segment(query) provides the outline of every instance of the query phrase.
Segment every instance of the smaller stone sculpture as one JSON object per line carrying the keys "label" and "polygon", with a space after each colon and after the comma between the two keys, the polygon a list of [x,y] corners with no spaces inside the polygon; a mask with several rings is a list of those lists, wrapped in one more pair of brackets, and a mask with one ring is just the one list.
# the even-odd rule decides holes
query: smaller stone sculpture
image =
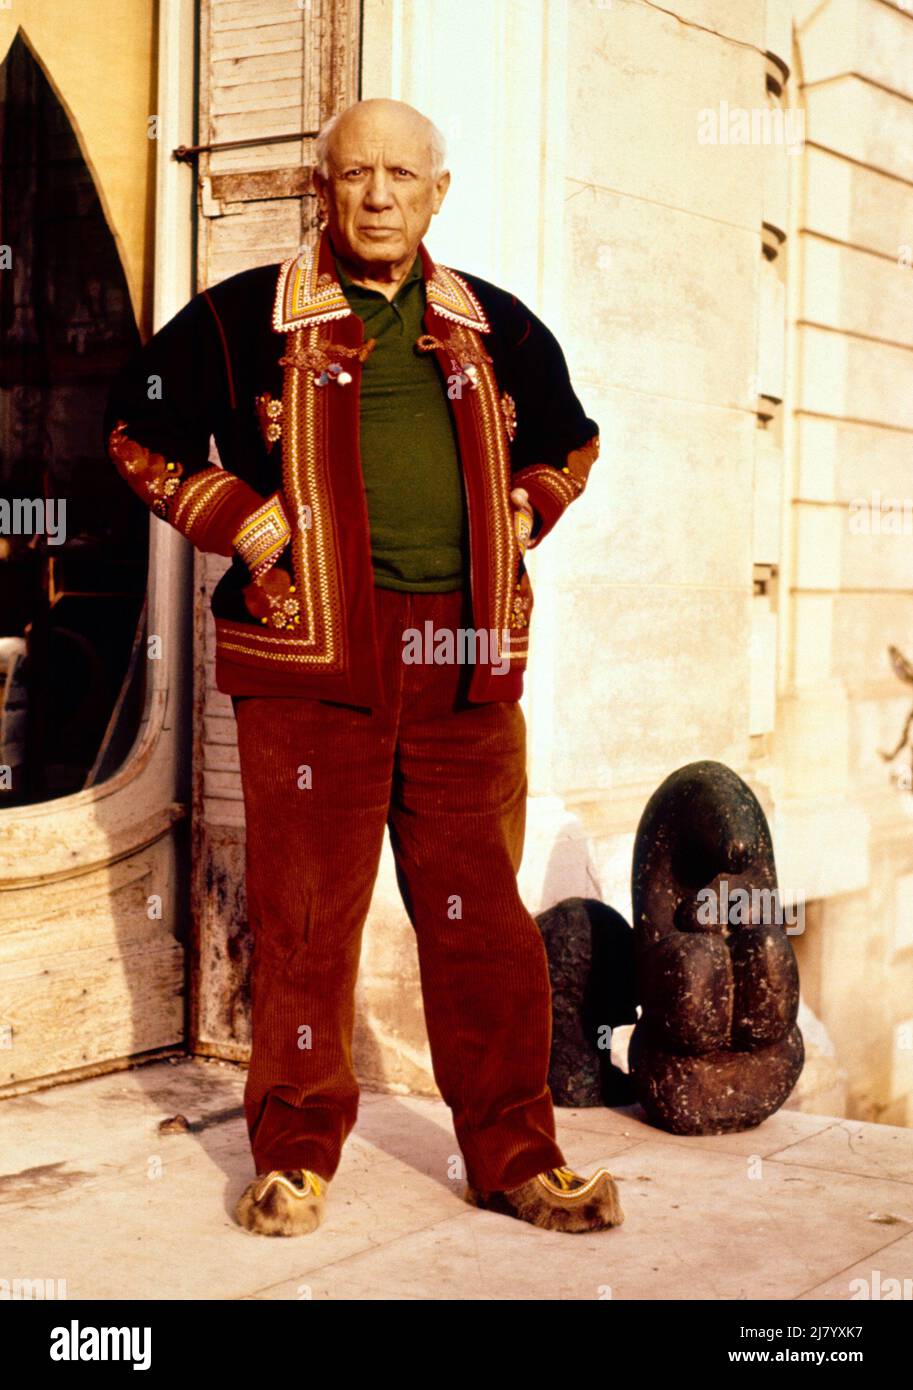
{"label": "smaller stone sculpture", "polygon": [[629,1077],[611,1062],[611,1029],[636,1020],[632,929],[620,914],[596,899],[567,898],[537,917],[547,952],[552,990],[553,1025],[549,1085],[555,1105],[573,1107],[629,1104],[635,1100]]}
{"label": "smaller stone sculpture", "polygon": [[677,770],[662,783],[644,809],[635,839],[632,886],[636,978],[643,1013],[630,1040],[629,1061],[637,1097],[653,1124],[679,1134],[716,1134],[754,1127],[784,1104],[799,1077],[804,1059],[802,1036],[796,1024],[799,1000],[798,969],[780,907],[770,830],[756,796],[732,770],[719,763],[702,760]]}

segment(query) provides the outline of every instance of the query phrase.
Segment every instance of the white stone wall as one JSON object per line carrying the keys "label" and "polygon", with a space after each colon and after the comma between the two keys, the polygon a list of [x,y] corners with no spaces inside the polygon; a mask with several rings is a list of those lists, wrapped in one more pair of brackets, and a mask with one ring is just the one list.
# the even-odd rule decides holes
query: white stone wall
{"label": "white stone wall", "polygon": [[[848,504],[859,495],[909,493],[911,271],[900,249],[913,240],[913,14],[881,0],[673,0],[661,9],[632,0],[528,0],[524,3],[365,0],[362,95],[394,95],[426,110],[448,135],[454,184],[428,239],[435,256],[512,288],[549,322],[564,346],[584,407],[601,425],[603,446],[586,493],[530,561],[536,595],[526,707],[530,734],[530,828],[520,884],[533,912],[570,893],[595,894],[627,914],[632,836],[647,796],[671,770],[698,757],[725,761],[753,784],[772,820],[782,889],[813,905],[797,947],[804,986],[847,1074],[850,1113],[910,1123],[913,1045],[902,1046],[913,993],[913,948],[909,942],[910,794],[894,787],[878,751],[896,742],[911,694],[890,672],[885,649],[893,641],[911,656],[911,538],[851,534]],[[804,148],[700,141],[701,112],[780,110],[804,121]],[[398,914],[393,890],[369,923],[369,942]],[[366,963],[383,975],[384,950],[376,943]]]}
{"label": "white stone wall", "polygon": [[[846,1092],[849,1114],[910,1124],[913,1089],[913,850],[910,789],[896,787],[878,751],[896,742],[913,693],[892,674],[885,652],[892,641],[912,658],[910,536],[850,530],[853,499],[910,494],[909,445],[913,199],[913,13],[897,0],[667,0],[363,0],[361,95],[404,98],[432,116],[448,137],[453,186],[427,240],[436,257],[514,290],[557,332],[586,411],[601,424],[603,447],[586,492],[530,561],[536,599],[526,697],[531,792],[521,890],[534,913],[571,894],[595,895],[629,916],[630,848],[648,795],[674,769],[699,757],[723,760],[751,782],[771,818],[782,890],[808,905],[806,935],[795,939],[806,1001],[833,1043],[833,1077],[825,1047],[798,1103],[812,1109]],[[243,822],[231,712],[212,689],[205,598],[215,574],[198,567],[197,692],[198,922],[203,953],[195,1018],[207,1049],[243,1057],[247,1032],[237,959],[225,967],[226,922],[243,920],[240,855]],[[271,0],[219,0],[203,9],[211,26],[213,139],[258,131],[306,128],[330,53],[346,50],[329,35],[333,5],[312,3],[298,20]],[[414,946],[386,846],[367,926],[360,979],[356,1064],[366,1084],[433,1091]],[[305,147],[286,145],[202,164],[200,203],[205,280],[276,256],[291,227],[296,241],[308,217],[293,188],[263,202],[229,176],[253,168],[291,169]],[[733,138],[737,114],[804,120],[802,148]],[[701,139],[711,112],[731,138]]]}
{"label": "white stone wall", "polygon": [[[890,643],[913,655],[913,551],[911,547],[910,393],[913,209],[913,16],[909,4],[832,0],[825,6],[803,5],[797,35],[808,125],[795,297],[794,452],[792,462],[793,596],[774,754],[781,836],[798,874],[804,865],[815,902],[798,952],[807,998],[829,1031],[848,1081],[848,1110],[854,1117],[913,1124],[913,907],[908,890],[913,856],[910,784],[896,786],[879,751],[894,747],[910,707],[912,691],[893,675],[886,652]],[[891,498],[907,510],[899,535],[878,504]],[[875,523],[867,532],[857,529],[861,501]]]}

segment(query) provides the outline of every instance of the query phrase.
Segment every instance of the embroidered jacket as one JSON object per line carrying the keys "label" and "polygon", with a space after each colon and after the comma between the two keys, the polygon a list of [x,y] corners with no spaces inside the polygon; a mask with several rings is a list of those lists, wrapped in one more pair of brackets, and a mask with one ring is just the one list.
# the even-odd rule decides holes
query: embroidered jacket
{"label": "embroidered jacket", "polygon": [[[119,472],[148,507],[202,550],[233,557],[211,598],[216,634],[216,685],[225,694],[301,695],[372,707],[382,699],[375,629],[369,521],[359,458],[359,396],[362,362],[373,346],[341,290],[326,232],[313,252],[236,275],[197,295],[153,337],[113,384],[105,419],[106,445]],[[468,697],[476,702],[519,699],[527,660],[533,596],[523,551],[539,544],[583,489],[598,449],[598,427],[586,415],[571,386],[563,353],[553,335],[517,298],[477,277],[436,264],[421,244],[427,306],[419,349],[435,354],[453,414],[467,500],[473,628],[499,634],[496,650],[479,644]],[[536,529],[529,541],[517,523],[508,492],[524,486],[536,513]],[[218,463],[210,457],[210,437],[217,445]]]}

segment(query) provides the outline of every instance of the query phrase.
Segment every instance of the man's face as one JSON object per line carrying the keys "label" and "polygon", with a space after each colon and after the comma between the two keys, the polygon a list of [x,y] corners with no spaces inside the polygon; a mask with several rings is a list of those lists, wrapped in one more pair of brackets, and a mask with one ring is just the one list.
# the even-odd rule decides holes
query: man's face
{"label": "man's face", "polygon": [[332,133],[328,150],[329,178],[314,174],[315,185],[326,206],[330,238],[338,255],[366,271],[380,273],[411,261],[435,213],[439,210],[450,181],[448,172],[432,178],[432,159],[428,127],[416,113],[379,103],[346,113]]}

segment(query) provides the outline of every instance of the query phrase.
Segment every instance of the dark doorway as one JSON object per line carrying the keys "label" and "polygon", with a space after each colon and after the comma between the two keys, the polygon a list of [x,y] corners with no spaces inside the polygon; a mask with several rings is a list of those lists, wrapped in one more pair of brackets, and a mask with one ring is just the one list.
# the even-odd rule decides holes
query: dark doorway
{"label": "dark doorway", "polygon": [[0,67],[0,373],[0,807],[61,797],[107,777],[121,763],[135,737],[142,707],[145,664],[142,658],[149,519],[143,505],[123,484],[103,450],[102,420],[107,390],[118,370],[139,348],[139,337],[118,251],[68,117],[20,32]]}

